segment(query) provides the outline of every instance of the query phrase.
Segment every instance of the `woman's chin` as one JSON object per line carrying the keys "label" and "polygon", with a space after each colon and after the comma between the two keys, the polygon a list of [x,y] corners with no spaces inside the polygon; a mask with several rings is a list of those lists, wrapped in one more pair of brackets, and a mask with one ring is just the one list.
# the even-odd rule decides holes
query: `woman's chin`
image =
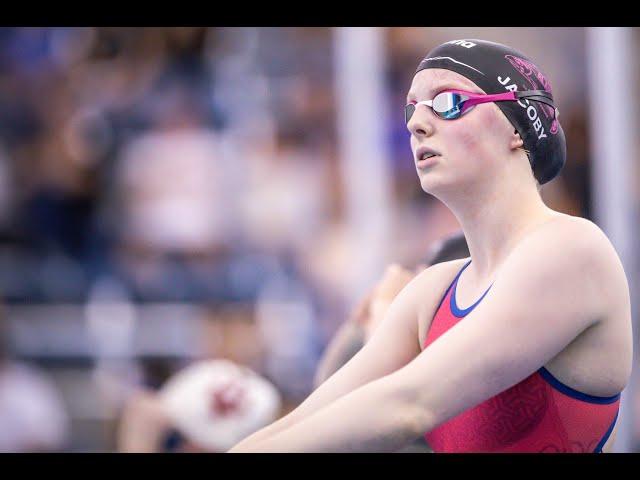
{"label": "woman's chin", "polygon": [[419,174],[419,178],[421,186],[424,191],[429,194],[433,194],[437,192],[442,182],[434,175],[422,173],[423,174]]}

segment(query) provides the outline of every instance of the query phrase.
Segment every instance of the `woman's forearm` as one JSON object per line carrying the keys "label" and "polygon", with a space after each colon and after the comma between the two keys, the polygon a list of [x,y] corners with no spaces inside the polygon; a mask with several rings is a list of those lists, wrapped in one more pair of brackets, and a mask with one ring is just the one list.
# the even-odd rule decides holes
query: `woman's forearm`
{"label": "woman's forearm", "polygon": [[252,434],[241,441],[232,448],[229,452],[232,453],[236,451],[252,451],[253,446],[262,441],[292,426],[300,416],[295,410],[293,412]]}
{"label": "woman's forearm", "polygon": [[420,408],[408,389],[399,388],[395,379],[386,377],[361,387],[288,427],[264,439],[256,439],[244,445],[238,444],[230,452],[393,452],[405,446],[420,436],[428,426],[427,416]]}
{"label": "woman's forearm", "polygon": [[[291,413],[257,432],[238,443],[234,448],[239,447],[246,448],[279,432],[288,428],[350,392],[375,379],[375,375],[384,375],[390,372],[382,370],[378,372],[369,370],[365,373],[358,369],[349,371],[355,367],[350,363],[357,359],[353,358],[341,369],[328,379],[321,385]],[[359,352],[356,357],[363,353]]]}
{"label": "woman's forearm", "polygon": [[335,384],[339,383],[339,379],[331,379],[328,384],[322,385],[318,388],[304,401],[294,410],[284,417],[258,431],[239,442],[231,451],[235,451],[235,449],[249,450],[255,444],[286,429],[330,403],[340,396],[346,394],[345,388],[336,387]]}
{"label": "woman's forearm", "polygon": [[[298,422],[309,416],[349,392],[349,386],[347,382],[343,381],[338,374],[319,387],[305,400],[294,410],[284,417],[254,433],[237,444],[231,451],[235,451],[236,448],[243,449],[249,449],[258,442],[262,441],[280,432],[289,428]],[[357,388],[358,384],[352,388]]]}
{"label": "woman's forearm", "polygon": [[[403,366],[408,364],[419,352],[415,339],[417,334],[411,328],[401,329],[399,333],[395,332],[398,322],[389,321],[389,325],[394,326],[380,334],[377,341],[373,338],[341,368],[320,385],[309,397],[290,414],[239,443],[236,447],[248,451],[255,443],[260,442],[290,428],[295,424],[299,423],[342,397],[367,384],[391,375]],[[391,343],[394,347],[387,345],[391,336]]]}

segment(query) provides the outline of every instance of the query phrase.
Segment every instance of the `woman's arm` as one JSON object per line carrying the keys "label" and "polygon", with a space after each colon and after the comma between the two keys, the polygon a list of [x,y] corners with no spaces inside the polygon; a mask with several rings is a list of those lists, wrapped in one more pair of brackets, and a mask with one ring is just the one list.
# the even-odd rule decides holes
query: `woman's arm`
{"label": "woman's arm", "polygon": [[312,452],[335,451],[392,451],[403,446],[420,434],[431,430],[445,421],[516,384],[534,372],[560,352],[582,332],[602,319],[611,307],[601,289],[612,277],[611,272],[603,272],[600,262],[593,259],[603,255],[602,250],[585,231],[568,238],[558,235],[544,242],[528,243],[506,261],[489,294],[470,314],[426,349],[413,361],[396,372],[365,385],[323,407],[265,440],[248,445],[235,447],[232,451],[297,451]]}
{"label": "woman's arm", "polygon": [[423,285],[430,285],[430,290],[405,288],[399,293],[389,307],[384,318],[375,329],[375,333],[362,349],[340,369],[315,390],[305,401],[292,412],[278,421],[248,437],[233,448],[250,451],[256,443],[266,439],[298,422],[346,394],[376,379],[390,374],[408,363],[420,353],[418,337],[418,305],[431,304],[434,311],[443,292],[439,289],[444,274],[452,273],[452,266],[441,264],[425,270],[411,282],[419,281]]}
{"label": "woman's arm", "polygon": [[427,422],[419,418],[422,410],[417,407],[417,399],[411,397],[415,391],[410,388],[398,388],[397,380],[388,376],[369,383],[339,398],[332,403],[264,440],[245,445],[238,444],[229,453],[254,452],[390,452],[400,449],[419,437],[423,432],[422,427]]}

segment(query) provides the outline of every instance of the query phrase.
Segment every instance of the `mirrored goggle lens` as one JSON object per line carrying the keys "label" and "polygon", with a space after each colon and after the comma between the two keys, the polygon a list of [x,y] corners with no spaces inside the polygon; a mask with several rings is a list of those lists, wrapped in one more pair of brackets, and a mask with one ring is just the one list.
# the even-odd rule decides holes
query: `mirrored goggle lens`
{"label": "mirrored goggle lens", "polygon": [[407,125],[413,114],[415,112],[416,106],[415,104],[407,104],[405,107],[405,122]]}
{"label": "mirrored goggle lens", "polygon": [[442,118],[447,119],[455,119],[460,117],[463,106],[468,97],[452,92],[442,92],[433,99],[433,109],[436,114]]}
{"label": "mirrored goggle lens", "polygon": [[[464,104],[468,97],[455,92],[442,92],[433,99],[432,106],[433,111],[441,118],[446,119],[458,119],[461,115]],[[416,108],[416,104],[410,103],[405,106],[405,123],[408,123],[415,112]]]}

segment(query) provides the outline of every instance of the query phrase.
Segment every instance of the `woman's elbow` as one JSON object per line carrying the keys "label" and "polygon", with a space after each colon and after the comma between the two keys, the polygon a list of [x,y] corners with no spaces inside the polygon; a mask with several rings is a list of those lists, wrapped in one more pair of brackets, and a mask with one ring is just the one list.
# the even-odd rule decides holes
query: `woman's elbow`
{"label": "woman's elbow", "polygon": [[407,429],[414,438],[420,437],[434,428],[433,416],[429,410],[424,405],[417,401],[408,402],[406,409],[407,415],[406,421]]}
{"label": "woman's elbow", "polygon": [[421,437],[423,435],[434,427],[434,416],[428,407],[428,403],[424,401],[423,396],[419,390],[412,384],[400,380],[391,387],[390,392],[392,398],[388,405],[393,405],[403,426],[402,429],[415,438]]}

